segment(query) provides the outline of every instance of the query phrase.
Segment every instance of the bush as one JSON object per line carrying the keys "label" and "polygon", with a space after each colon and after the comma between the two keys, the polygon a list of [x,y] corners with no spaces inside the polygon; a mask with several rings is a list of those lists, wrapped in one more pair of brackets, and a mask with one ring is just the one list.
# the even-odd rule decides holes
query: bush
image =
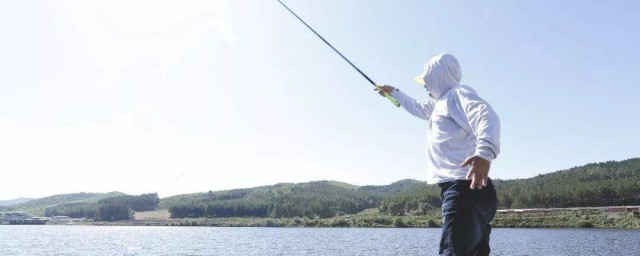
{"label": "bush", "polygon": [[392,224],[392,219],[388,218],[389,217],[377,216],[373,221],[376,223],[384,225],[388,225]]}
{"label": "bush", "polygon": [[318,220],[314,220],[316,219],[312,220],[309,220],[305,221],[304,226],[307,227],[318,227],[319,223],[318,224]]}
{"label": "bush", "polygon": [[331,224],[332,227],[350,227],[351,225],[351,224],[348,220],[344,219],[337,219],[331,222]]}
{"label": "bush", "polygon": [[266,227],[283,227],[284,225],[285,224],[281,221],[276,220],[272,219],[267,219],[264,225]]}
{"label": "bush", "polygon": [[401,228],[403,227],[407,227],[406,223],[405,223],[401,217],[396,217],[393,222],[394,226],[397,227]]}
{"label": "bush", "polygon": [[427,221],[427,227],[433,228],[434,227],[438,227],[438,225],[435,221],[430,219],[430,220]]}
{"label": "bush", "polygon": [[591,222],[587,221],[580,221],[576,226],[576,227],[581,228],[594,228],[594,226]]}

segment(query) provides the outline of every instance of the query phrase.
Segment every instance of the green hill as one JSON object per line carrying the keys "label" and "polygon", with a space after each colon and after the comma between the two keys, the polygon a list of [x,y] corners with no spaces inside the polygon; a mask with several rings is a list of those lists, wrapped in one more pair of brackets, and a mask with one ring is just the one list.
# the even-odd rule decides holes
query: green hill
{"label": "green hill", "polygon": [[[611,161],[599,163],[594,163],[536,176],[531,178],[508,180],[495,180],[494,183],[496,187],[500,208],[536,208],[589,207],[627,205],[640,205],[640,157],[621,161]],[[382,201],[380,207],[381,212],[396,215],[404,215],[413,211],[419,213],[436,207],[440,207],[439,190],[438,186],[422,184],[410,186],[406,191],[385,197]]]}
{"label": "green hill", "polygon": [[17,211],[24,211],[37,216],[43,216],[46,208],[64,204],[73,204],[96,203],[101,199],[124,195],[126,194],[119,192],[110,192],[108,193],[81,193],[63,194],[57,195],[41,198],[31,200],[20,204],[12,205],[9,209]]}
{"label": "green hill", "polygon": [[268,199],[275,195],[285,195],[293,193],[312,193],[317,192],[338,195],[348,196],[355,193],[359,188],[358,186],[346,183],[334,181],[314,181],[305,183],[281,183],[273,185],[250,188],[217,191],[213,191],[206,193],[199,193],[185,194],[162,198],[160,201],[159,208],[166,209],[179,205],[205,203],[216,201],[224,201],[246,199]]}
{"label": "green hill", "polygon": [[[81,193],[58,195],[36,199],[9,207],[0,207],[0,211],[19,210],[42,216],[48,207],[51,214],[76,210],[95,210],[99,202],[108,203],[125,203],[132,209],[140,209],[155,208],[156,203],[160,209],[168,209],[174,217],[301,217],[329,217],[337,215],[358,213],[367,208],[377,208],[382,214],[399,215],[417,215],[424,214],[440,206],[439,189],[436,185],[428,185],[422,181],[407,179],[384,185],[359,186],[336,181],[317,181],[302,183],[281,183],[273,185],[248,188],[177,195],[157,200],[157,194],[129,196],[119,192],[101,193]],[[640,205],[640,157],[626,160],[590,164],[524,179],[494,181],[498,190],[499,208],[539,208],[628,205]]]}
{"label": "green hill", "polygon": [[500,181],[495,182],[499,189],[498,193],[502,208],[509,208],[576,207],[624,205],[640,205],[640,157],[621,161],[613,161],[594,163],[541,175],[532,178]]}
{"label": "green hill", "polygon": [[283,183],[270,186],[192,194],[175,196],[161,199],[159,207],[169,209],[173,217],[191,217],[212,216],[221,217],[244,216],[265,217],[270,216],[274,217],[315,216],[324,217],[333,216],[337,214],[358,212],[367,208],[376,207],[383,195],[361,189],[357,186],[345,183],[332,181],[315,181],[311,182],[294,184],[290,183]]}
{"label": "green hill", "polygon": [[248,216],[263,217],[292,217],[296,216],[319,217],[327,217],[339,214],[356,213],[365,209],[378,207],[384,197],[395,195],[425,188],[426,183],[415,180],[408,179],[395,182],[389,185],[371,186],[359,186],[337,181],[318,181],[303,183],[282,183],[270,186],[251,188],[179,195],[161,199],[159,208],[168,209],[172,212],[174,217],[199,217],[203,216],[218,217]]}
{"label": "green hill", "polygon": [[[429,185],[421,181],[408,179],[381,186],[359,186],[333,181],[320,181],[294,184],[286,183],[270,186],[173,196],[161,199],[160,208],[169,209],[174,217],[233,217],[240,216],[273,217],[316,216],[325,217],[343,213],[352,214],[367,208],[377,207],[381,213],[394,215],[423,214],[441,206],[438,185]],[[628,160],[589,164],[525,179],[505,180],[494,180],[498,190],[499,208],[534,208],[633,205],[640,205],[640,157]]]}
{"label": "green hill", "polygon": [[129,195],[119,192],[110,192],[108,193],[78,193],[57,195],[36,199],[9,207],[0,207],[0,212],[17,211],[24,211],[33,215],[52,217],[50,216],[65,215],[74,218],[83,218],[112,221],[115,220],[123,220],[131,218],[134,211],[151,211],[156,210],[159,202],[157,193],[134,195]]}

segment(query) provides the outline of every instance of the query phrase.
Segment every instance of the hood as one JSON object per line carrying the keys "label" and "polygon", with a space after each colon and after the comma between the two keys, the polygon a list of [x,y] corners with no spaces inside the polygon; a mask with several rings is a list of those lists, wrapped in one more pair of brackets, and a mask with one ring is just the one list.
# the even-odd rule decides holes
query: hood
{"label": "hood", "polygon": [[424,70],[421,74],[414,78],[414,81],[424,85],[429,92],[437,99],[441,97],[449,90],[459,86],[462,75],[461,68],[456,58],[452,54],[444,53],[431,58],[424,66]]}

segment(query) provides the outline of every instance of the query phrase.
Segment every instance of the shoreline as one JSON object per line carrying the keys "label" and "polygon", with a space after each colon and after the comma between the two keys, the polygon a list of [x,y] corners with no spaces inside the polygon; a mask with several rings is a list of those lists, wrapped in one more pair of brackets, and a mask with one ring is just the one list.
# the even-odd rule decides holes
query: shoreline
{"label": "shoreline", "polygon": [[[124,220],[112,222],[96,222],[92,220],[84,220],[70,225],[119,226],[164,226],[181,227],[185,226],[220,227],[274,227],[307,228],[319,227],[326,228],[440,228],[442,224],[439,209],[434,209],[423,215],[403,216],[382,215],[375,207],[358,213],[326,218],[295,217],[291,218],[249,217],[205,218],[187,218],[171,219],[167,210],[159,210],[151,212],[136,212],[133,220]],[[533,211],[516,211],[512,209],[499,212],[491,223],[493,228],[551,228],[565,229],[582,228],[609,229],[621,229],[640,230],[640,212],[620,212],[610,213],[597,209],[572,209],[563,211],[540,209]],[[64,223],[60,224],[47,223],[47,225],[65,225]]]}

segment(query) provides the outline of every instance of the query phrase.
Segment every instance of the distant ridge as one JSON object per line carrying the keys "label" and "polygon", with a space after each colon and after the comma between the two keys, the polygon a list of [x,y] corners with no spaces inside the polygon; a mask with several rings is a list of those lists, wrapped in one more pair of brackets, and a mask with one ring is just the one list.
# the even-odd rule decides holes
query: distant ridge
{"label": "distant ridge", "polygon": [[34,199],[32,198],[25,198],[21,197],[21,198],[12,199],[8,200],[0,200],[0,206],[10,206],[26,202]]}
{"label": "distant ridge", "polygon": [[63,194],[50,196],[31,200],[21,203],[9,206],[11,210],[15,210],[28,212],[35,215],[42,216],[44,215],[44,211],[46,208],[62,204],[81,203],[97,203],[101,199],[113,197],[127,194],[120,192],[110,192],[108,193],[81,193]]}

